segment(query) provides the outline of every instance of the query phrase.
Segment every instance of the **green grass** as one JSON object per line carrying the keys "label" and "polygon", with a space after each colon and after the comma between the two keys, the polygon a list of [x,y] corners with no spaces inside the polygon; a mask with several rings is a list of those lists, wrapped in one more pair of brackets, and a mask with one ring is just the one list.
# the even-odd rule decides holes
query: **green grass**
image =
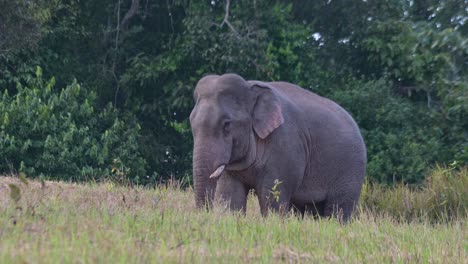
{"label": "green grass", "polygon": [[[435,222],[428,218],[399,218],[375,205],[383,189],[373,192],[367,189],[360,210],[349,224],[343,225],[333,220],[314,220],[307,217],[303,219],[293,216],[281,217],[274,215],[264,218],[260,216],[256,198],[250,197],[246,216],[227,212],[220,206],[209,212],[200,212],[195,209],[192,190],[181,190],[174,184],[151,189],[122,187],[109,183],[84,185],[56,182],[41,182],[31,181],[27,184],[14,177],[0,177],[0,263],[183,263],[226,262],[238,263],[251,262],[359,263],[466,263],[468,258],[468,237],[465,216],[458,215],[449,221]],[[11,196],[10,183],[20,187],[20,192]],[[418,196],[415,190],[411,195]]]}

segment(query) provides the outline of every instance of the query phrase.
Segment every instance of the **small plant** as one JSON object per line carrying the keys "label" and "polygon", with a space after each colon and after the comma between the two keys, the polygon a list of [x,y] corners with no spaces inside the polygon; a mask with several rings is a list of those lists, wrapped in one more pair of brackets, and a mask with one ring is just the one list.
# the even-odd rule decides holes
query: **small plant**
{"label": "small plant", "polygon": [[270,192],[276,202],[279,202],[280,194],[281,196],[281,192],[282,191],[278,190],[279,185],[282,184],[282,181],[280,181],[277,179],[274,180],[274,185],[271,190]]}
{"label": "small plant", "polygon": [[118,159],[113,159],[112,163],[111,176],[112,180],[119,183],[124,184],[129,184],[128,175],[130,173],[130,169],[126,167],[124,163],[119,159],[117,158]]}
{"label": "small plant", "polygon": [[[13,183],[9,183],[8,186],[10,190],[10,198],[13,202],[15,205],[15,209],[14,214],[9,218],[11,219],[13,224],[16,225],[18,221],[18,220],[21,216],[23,209],[23,208],[20,202],[22,198],[22,194],[21,189],[18,185]],[[18,178],[22,184],[26,186],[30,185],[24,173],[19,173]]]}
{"label": "small plant", "polygon": [[16,203],[17,205],[21,198],[21,191],[19,187],[15,184],[9,184],[10,192],[10,198],[14,201],[15,205]]}

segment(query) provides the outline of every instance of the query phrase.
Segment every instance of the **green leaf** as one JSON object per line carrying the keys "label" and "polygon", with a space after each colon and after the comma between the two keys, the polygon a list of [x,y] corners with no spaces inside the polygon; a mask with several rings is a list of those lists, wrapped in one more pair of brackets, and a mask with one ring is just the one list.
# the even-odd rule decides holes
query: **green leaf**
{"label": "green leaf", "polygon": [[39,66],[37,66],[36,69],[36,76],[37,78],[41,78],[42,76],[42,68]]}

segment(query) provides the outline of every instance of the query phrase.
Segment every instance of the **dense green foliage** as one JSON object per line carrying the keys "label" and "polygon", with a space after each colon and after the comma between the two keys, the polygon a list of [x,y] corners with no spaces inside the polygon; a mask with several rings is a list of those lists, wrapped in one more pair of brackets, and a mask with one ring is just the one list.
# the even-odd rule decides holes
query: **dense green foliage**
{"label": "dense green foliage", "polygon": [[0,155],[4,160],[0,165],[0,170],[5,171],[19,169],[19,171],[28,175],[37,175],[42,174],[64,180],[93,180],[104,176],[113,176],[115,180],[122,180],[122,173],[135,177],[145,174],[145,163],[138,150],[137,140],[140,127],[133,120],[120,118],[115,108],[110,104],[96,113],[95,109],[96,93],[84,91],[76,81],[62,90],[54,90],[55,79],[43,83],[40,75],[41,71],[39,67],[37,77],[26,87],[17,86],[17,93],[14,97],[9,95],[7,90],[3,93],[0,108],[1,115],[0,120]]}
{"label": "dense green foliage", "polygon": [[[368,148],[369,176],[381,182],[401,181],[411,183],[422,183],[426,169],[437,162],[463,164],[468,162],[468,8],[467,0],[311,1],[302,0],[288,1],[276,0],[188,1],[112,0],[96,1],[60,0],[10,1],[0,0],[0,9],[12,11],[0,13],[0,88],[5,95],[3,104],[24,97],[30,89],[41,95],[47,88],[47,83],[31,85],[37,66],[42,67],[46,79],[54,77],[58,87],[75,87],[79,84],[90,92],[80,95],[82,99],[95,96],[92,113],[72,113],[83,117],[72,122],[78,128],[90,128],[79,133],[82,138],[92,138],[88,145],[70,146],[69,150],[83,148],[67,158],[67,166],[59,163],[47,169],[41,155],[50,155],[59,161],[58,152],[22,153],[20,148],[30,140],[47,140],[33,132],[24,133],[18,130],[1,131],[24,141],[16,143],[2,143],[12,156],[1,157],[0,166],[2,173],[19,170],[23,159],[31,174],[43,173],[50,176],[73,178],[71,167],[95,170],[97,179],[108,173],[104,168],[113,168],[113,159],[119,160],[130,170],[129,179],[145,182],[189,175],[191,164],[191,135],[187,119],[192,106],[191,92],[198,79],[208,73],[236,72],[249,79],[290,81],[336,101],[350,111],[360,125]],[[118,118],[117,135],[122,145],[110,157],[103,154],[106,143],[100,135]],[[61,139],[71,128],[64,124],[62,128],[41,134]],[[18,119],[16,127],[33,128],[25,121]],[[60,97],[61,90],[50,89],[50,97]],[[99,159],[89,154],[92,147],[99,149],[92,155],[105,155]],[[103,126],[92,127],[92,121]],[[118,146],[116,137],[111,145]],[[72,109],[79,112],[82,106]]]}

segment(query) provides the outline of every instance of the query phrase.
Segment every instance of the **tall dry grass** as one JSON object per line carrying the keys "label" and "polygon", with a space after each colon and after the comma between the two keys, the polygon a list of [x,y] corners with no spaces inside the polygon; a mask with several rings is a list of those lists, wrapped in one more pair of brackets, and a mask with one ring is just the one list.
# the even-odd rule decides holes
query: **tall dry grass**
{"label": "tall dry grass", "polygon": [[399,221],[411,221],[447,222],[467,218],[468,198],[468,167],[464,167],[457,169],[438,166],[428,174],[422,187],[410,187],[400,184],[390,187],[386,187],[368,182],[364,184],[361,196],[361,210],[372,212],[372,214],[389,216]]}

